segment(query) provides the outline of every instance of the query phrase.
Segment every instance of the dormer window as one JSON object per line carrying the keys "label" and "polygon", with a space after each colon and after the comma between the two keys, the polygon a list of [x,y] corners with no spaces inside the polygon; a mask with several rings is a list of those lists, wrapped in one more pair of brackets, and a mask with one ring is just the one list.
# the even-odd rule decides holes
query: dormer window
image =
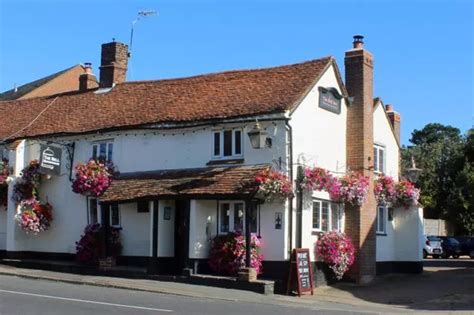
{"label": "dormer window", "polygon": [[226,130],[213,131],[213,138],[212,155],[214,159],[225,159],[238,157],[242,157],[242,129],[224,129]]}
{"label": "dormer window", "polygon": [[92,146],[92,158],[95,159],[103,160],[108,161],[113,161],[113,141],[109,140],[107,141],[103,141],[94,143]]}

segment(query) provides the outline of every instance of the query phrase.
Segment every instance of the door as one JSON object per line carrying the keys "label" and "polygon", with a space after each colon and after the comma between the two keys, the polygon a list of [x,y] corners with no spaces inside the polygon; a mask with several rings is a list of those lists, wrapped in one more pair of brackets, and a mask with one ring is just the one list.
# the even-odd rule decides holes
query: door
{"label": "door", "polygon": [[188,264],[189,250],[189,222],[190,200],[176,200],[175,221],[175,265],[176,269],[175,272],[180,275],[184,269],[189,268]]}

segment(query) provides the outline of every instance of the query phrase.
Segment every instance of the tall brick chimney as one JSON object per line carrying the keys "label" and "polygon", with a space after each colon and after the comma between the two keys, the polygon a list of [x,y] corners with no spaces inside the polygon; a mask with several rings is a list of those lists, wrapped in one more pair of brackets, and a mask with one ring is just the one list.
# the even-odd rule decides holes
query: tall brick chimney
{"label": "tall brick chimney", "polygon": [[113,42],[102,44],[101,60],[100,73],[100,87],[103,88],[111,87],[115,84],[121,83],[126,81],[126,75],[128,64],[128,45],[118,42],[113,41]]}
{"label": "tall brick chimney", "polygon": [[392,105],[387,103],[386,108],[386,112],[389,118],[391,124],[393,128],[395,136],[397,140],[399,145],[400,145],[400,133],[401,117],[399,113],[395,111],[394,110]]}
{"label": "tall brick chimney", "polygon": [[348,107],[347,126],[347,166],[350,170],[361,173],[370,178],[369,194],[366,202],[360,206],[346,206],[345,217],[345,231],[352,240],[356,250],[356,258],[355,263],[349,272],[349,276],[359,283],[363,284],[372,281],[376,273],[376,236],[375,232],[376,214],[376,203],[373,191],[373,74],[373,57],[371,53],[364,49],[363,35],[354,36],[353,48],[345,52],[345,76],[346,86],[349,96],[353,98],[353,103]]}
{"label": "tall brick chimney", "polygon": [[84,63],[83,68],[84,69],[84,73],[79,76],[79,91],[86,91],[90,89],[96,88],[98,87],[98,83],[96,77],[92,72],[92,67],[91,63]]}

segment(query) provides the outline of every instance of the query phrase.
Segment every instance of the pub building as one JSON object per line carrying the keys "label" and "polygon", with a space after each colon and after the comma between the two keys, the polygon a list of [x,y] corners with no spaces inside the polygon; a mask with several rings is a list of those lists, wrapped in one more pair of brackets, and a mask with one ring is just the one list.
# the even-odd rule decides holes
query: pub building
{"label": "pub building", "polygon": [[[183,78],[132,82],[126,81],[128,46],[116,41],[102,45],[99,87],[87,85],[93,75],[90,68],[80,77],[80,91],[23,100],[0,102],[0,150],[12,169],[8,206],[0,212],[0,251],[3,258],[74,260],[77,242],[88,224],[99,223],[108,228],[119,227],[123,247],[117,264],[145,267],[149,274],[209,274],[208,260],[211,241],[215,236],[241,230],[245,236],[255,232],[262,244],[263,272],[258,278],[287,281],[291,251],[296,248],[308,248],[317,284],[325,282],[324,265],[315,253],[315,244],[322,233],[333,230],[343,231],[351,238],[356,250],[356,260],[347,277],[359,283],[368,283],[378,274],[390,272],[422,272],[422,208],[389,208],[376,204],[371,183],[367,200],[360,206],[348,206],[332,200],[326,191],[315,191],[311,194],[296,193],[288,198],[268,200],[258,197],[253,186],[256,176],[269,169],[282,171],[294,186],[303,166],[322,167],[338,177],[348,170],[359,171],[373,180],[375,174],[386,174],[398,180],[400,176],[400,115],[373,94],[373,56],[364,46],[363,36],[354,36],[353,47],[345,52],[345,81],[341,76],[334,57],[326,57],[295,64],[260,69],[228,71]],[[27,165],[42,156],[51,173],[40,183],[39,196],[53,206],[53,218],[48,229],[36,235],[24,233],[15,221],[19,206],[11,200],[14,185]],[[112,161],[119,173],[105,192],[97,198],[74,193],[71,186],[77,163],[87,161],[92,157]]]}

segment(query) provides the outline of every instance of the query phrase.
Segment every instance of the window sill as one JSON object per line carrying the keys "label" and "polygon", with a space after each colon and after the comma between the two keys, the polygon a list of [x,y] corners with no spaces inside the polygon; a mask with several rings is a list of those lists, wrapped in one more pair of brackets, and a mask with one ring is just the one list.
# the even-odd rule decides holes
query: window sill
{"label": "window sill", "polygon": [[319,236],[325,232],[321,230],[313,230],[311,233],[311,235],[315,236]]}
{"label": "window sill", "polygon": [[385,232],[376,232],[376,236],[387,236],[387,233]]}
{"label": "window sill", "polygon": [[216,160],[212,160],[206,163],[206,165],[231,165],[242,164],[244,163],[244,159],[242,158],[237,158],[235,159],[226,159]]}

